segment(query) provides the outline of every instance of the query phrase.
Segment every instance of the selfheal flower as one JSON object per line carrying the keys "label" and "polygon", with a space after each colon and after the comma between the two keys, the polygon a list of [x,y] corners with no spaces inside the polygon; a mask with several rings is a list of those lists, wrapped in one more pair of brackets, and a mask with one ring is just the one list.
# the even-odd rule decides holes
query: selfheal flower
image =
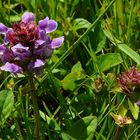
{"label": "selfheal flower", "polygon": [[129,93],[135,93],[139,91],[140,91],[140,71],[138,71],[138,69],[134,67],[131,68],[131,69],[126,72],[125,72],[119,76],[121,77],[118,78],[118,82],[122,89],[124,93],[128,94]]}
{"label": "selfheal flower", "polygon": [[64,40],[64,36],[52,39],[51,39],[47,33],[50,33],[56,30],[57,26],[57,22],[47,17],[42,20],[39,21],[38,25],[35,23],[34,18],[35,20],[33,13],[29,12],[25,12],[22,17],[21,21],[18,23],[13,23],[12,28],[10,28],[6,27],[3,23],[0,23],[0,34],[4,34],[4,39],[2,45],[0,45],[0,58],[4,65],[0,69],[6,71],[8,71],[15,74],[17,73],[28,72],[35,72],[37,75],[41,73],[45,64],[46,59],[51,57],[53,52],[53,49],[58,48],[62,44]]}

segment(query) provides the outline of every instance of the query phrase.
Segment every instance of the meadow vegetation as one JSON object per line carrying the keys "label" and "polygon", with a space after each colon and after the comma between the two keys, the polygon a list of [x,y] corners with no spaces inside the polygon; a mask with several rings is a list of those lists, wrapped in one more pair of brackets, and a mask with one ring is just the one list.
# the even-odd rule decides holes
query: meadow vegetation
{"label": "meadow vegetation", "polygon": [[[35,140],[33,139],[50,140],[136,140],[140,139],[140,55],[140,4],[139,0],[0,0],[0,22],[9,27],[14,23],[20,22],[22,15],[26,12],[32,12],[35,16],[35,22],[37,23],[41,20],[47,17],[56,21],[58,25],[57,29],[53,32],[47,34],[53,39],[64,35],[64,43],[58,48],[54,49],[51,57],[45,59],[44,71],[39,76],[31,72],[27,74],[21,74],[15,75],[5,71],[0,71],[0,139],[5,140]],[[0,44],[3,44],[4,35],[0,34]],[[3,54],[0,48],[0,59]],[[0,61],[0,66],[3,67],[3,62]]]}

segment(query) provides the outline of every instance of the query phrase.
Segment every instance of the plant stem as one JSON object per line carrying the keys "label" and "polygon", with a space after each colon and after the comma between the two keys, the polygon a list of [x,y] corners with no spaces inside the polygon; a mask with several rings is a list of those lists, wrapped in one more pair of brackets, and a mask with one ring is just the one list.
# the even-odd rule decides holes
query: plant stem
{"label": "plant stem", "polygon": [[114,136],[114,140],[119,140],[120,132],[121,134],[122,127],[118,126],[117,128]]}
{"label": "plant stem", "polygon": [[39,131],[39,110],[37,101],[37,97],[35,87],[33,80],[33,79],[30,75],[29,77],[30,84],[31,90],[31,97],[33,105],[34,114],[35,120],[34,124],[35,124],[34,128],[34,132],[36,139],[36,140],[40,140]]}
{"label": "plant stem", "polygon": [[18,135],[19,133],[20,140],[24,140],[23,135],[22,137],[22,132],[21,132],[19,124],[16,118],[15,121],[17,127]]}

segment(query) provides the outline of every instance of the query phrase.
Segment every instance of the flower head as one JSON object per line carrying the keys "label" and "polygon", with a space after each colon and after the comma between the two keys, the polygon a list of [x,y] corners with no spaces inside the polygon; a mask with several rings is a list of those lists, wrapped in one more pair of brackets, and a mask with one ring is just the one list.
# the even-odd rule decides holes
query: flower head
{"label": "flower head", "polygon": [[125,72],[118,78],[118,82],[122,89],[124,93],[128,94],[129,93],[134,93],[138,91],[140,91],[140,71],[138,71],[138,69],[134,67],[131,68],[131,69],[126,72]]}
{"label": "flower head", "polygon": [[4,65],[0,69],[5,71],[9,71],[11,73],[15,73],[13,74],[20,73],[30,71],[32,71],[39,75],[42,70],[42,68],[45,64],[46,59],[51,57],[53,52],[53,49],[58,48],[63,43],[64,39],[64,36],[52,39],[49,37],[48,33],[50,33],[56,30],[57,26],[57,22],[53,20],[51,20],[47,17],[44,19],[39,21],[38,26],[35,22],[33,13],[29,12],[25,12],[22,17],[21,21],[18,23],[14,23],[11,28],[6,27],[3,23],[0,23],[0,34],[3,34],[4,36],[3,44],[1,45],[0,46],[0,58]]}
{"label": "flower head", "polygon": [[121,127],[122,127],[127,124],[131,124],[132,123],[132,119],[128,117],[120,115],[121,114],[117,115],[113,113],[109,114],[112,116],[115,121],[115,123]]}

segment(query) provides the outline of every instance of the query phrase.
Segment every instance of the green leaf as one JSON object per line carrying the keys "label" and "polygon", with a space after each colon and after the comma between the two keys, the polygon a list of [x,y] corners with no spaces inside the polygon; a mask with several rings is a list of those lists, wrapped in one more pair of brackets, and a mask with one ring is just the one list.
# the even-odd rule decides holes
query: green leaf
{"label": "green leaf", "polygon": [[0,124],[4,124],[4,123],[9,116],[13,107],[14,103],[14,99],[13,92],[10,90],[3,90],[1,91],[0,92]]}
{"label": "green leaf", "polygon": [[97,127],[97,118],[94,116],[89,116],[85,117],[77,121],[67,132],[70,136],[78,140],[92,140],[94,135],[94,133]]}
{"label": "green leaf", "polygon": [[114,35],[109,31],[111,30],[109,30],[104,27],[105,25],[105,23],[102,24],[102,25],[104,29],[103,30],[104,33],[109,40],[116,46],[116,44],[121,43],[121,41],[120,41],[114,37]]}
{"label": "green leaf", "polygon": [[109,30],[105,29],[103,30],[105,34],[116,47],[117,45],[119,49],[129,56],[139,65],[140,63],[140,55],[137,53],[135,51],[125,44],[121,43],[121,41],[117,40]]}
{"label": "green leaf", "polygon": [[107,70],[123,62],[123,61],[119,53],[108,53],[103,55],[97,56],[98,64],[100,70],[103,71]]}
{"label": "green leaf", "polygon": [[12,22],[16,22],[21,20],[21,17],[18,15],[11,15],[10,18],[11,23]]}
{"label": "green leaf", "polygon": [[100,52],[104,47],[106,42],[106,36],[103,36],[101,41],[99,42],[97,46],[97,50],[94,52],[96,53]]}
{"label": "green leaf", "polygon": [[61,132],[62,138],[64,140],[77,140],[66,133],[65,132]]}
{"label": "green leaf", "polygon": [[135,120],[137,120],[139,115],[139,108],[137,104],[136,103],[132,103],[128,98],[128,102],[129,108],[131,112],[131,113]]}
{"label": "green leaf", "polygon": [[75,112],[80,114],[82,112],[87,110],[87,103],[88,105],[91,101],[93,96],[93,92],[90,96],[90,92],[89,94],[90,90],[89,92],[82,93],[74,97],[71,101],[71,107],[75,110],[73,111],[77,111]]}
{"label": "green leaf", "polygon": [[82,69],[81,64],[80,62],[77,62],[73,67],[71,70],[71,74],[70,72],[68,75],[67,74],[63,80],[63,87],[65,90],[69,90],[73,91],[75,89],[76,85],[75,81],[76,82],[78,80],[85,78],[84,70]]}
{"label": "green leaf", "polygon": [[47,126],[52,129],[58,131],[62,130],[61,129],[54,119],[52,119],[46,115],[46,114],[41,111],[39,111],[39,113],[42,119],[47,122],[48,125]]}
{"label": "green leaf", "polygon": [[125,44],[118,44],[119,49],[129,56],[138,64],[140,64],[140,55],[138,54],[133,50]]}
{"label": "green leaf", "polygon": [[[78,18],[74,20],[73,27],[75,30],[86,28],[90,28],[88,27],[91,26],[91,23],[85,19],[81,18]],[[94,29],[91,30],[94,32]]]}
{"label": "green leaf", "polygon": [[76,83],[75,82],[77,78],[76,73],[71,73],[67,75],[63,80],[63,88],[66,90],[72,90],[70,91],[74,90],[75,86],[76,88]]}
{"label": "green leaf", "polygon": [[76,72],[82,69],[81,64],[82,63],[78,62],[72,67],[71,72]]}

